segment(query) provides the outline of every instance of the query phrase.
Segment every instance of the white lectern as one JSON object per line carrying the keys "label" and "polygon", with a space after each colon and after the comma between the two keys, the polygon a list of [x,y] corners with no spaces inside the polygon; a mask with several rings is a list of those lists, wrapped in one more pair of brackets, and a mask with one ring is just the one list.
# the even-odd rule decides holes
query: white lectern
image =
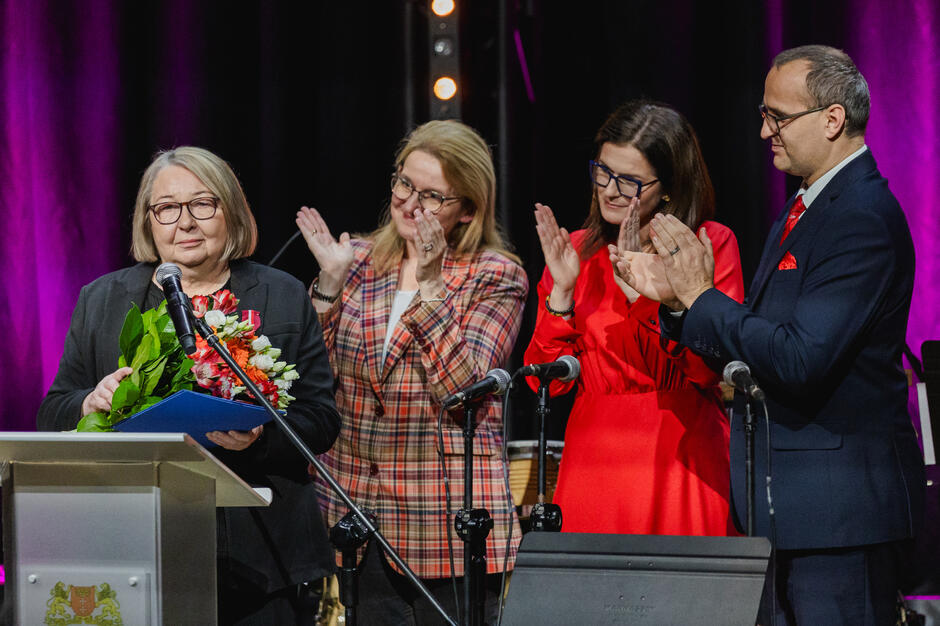
{"label": "white lectern", "polygon": [[216,624],[216,506],[266,506],[269,502],[185,433],[42,433],[0,433],[0,461],[2,465],[3,543],[6,564],[6,603],[12,603],[12,624],[52,624],[91,623],[105,626],[121,624]]}

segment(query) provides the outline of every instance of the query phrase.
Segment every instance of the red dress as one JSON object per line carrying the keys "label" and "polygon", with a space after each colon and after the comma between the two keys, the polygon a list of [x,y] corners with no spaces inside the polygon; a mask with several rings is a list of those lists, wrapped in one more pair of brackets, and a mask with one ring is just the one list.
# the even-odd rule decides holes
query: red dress
{"label": "red dress", "polygon": [[[576,383],[551,383],[551,395],[561,395],[577,384],[576,398],[569,417],[554,502],[562,508],[564,532],[688,535],[725,535],[734,531],[729,514],[729,426],[717,385],[719,378],[695,353],[659,335],[658,303],[641,296],[632,305],[615,282],[606,246],[582,263],[574,292],[575,314],[568,320],[548,314],[543,304],[554,283],[547,267],[538,286],[539,308],[535,332],[525,354],[525,363],[550,362],[567,353],[579,358],[582,373]],[[740,302],[744,292],[737,242],[731,230],[715,222],[703,223],[715,249],[715,287]],[[584,230],[571,234],[576,249],[584,237]]]}

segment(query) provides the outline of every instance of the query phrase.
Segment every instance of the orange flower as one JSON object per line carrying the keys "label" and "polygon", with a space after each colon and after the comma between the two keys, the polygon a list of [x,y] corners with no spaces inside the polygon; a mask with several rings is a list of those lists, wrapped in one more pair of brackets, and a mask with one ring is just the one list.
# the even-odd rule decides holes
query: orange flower
{"label": "orange flower", "polygon": [[246,373],[251,380],[257,384],[261,383],[268,380],[268,376],[261,370],[251,365],[249,365],[244,368]]}
{"label": "orange flower", "polygon": [[250,356],[250,352],[240,345],[235,345],[229,344],[229,350],[238,365],[243,369],[247,366],[248,360]]}

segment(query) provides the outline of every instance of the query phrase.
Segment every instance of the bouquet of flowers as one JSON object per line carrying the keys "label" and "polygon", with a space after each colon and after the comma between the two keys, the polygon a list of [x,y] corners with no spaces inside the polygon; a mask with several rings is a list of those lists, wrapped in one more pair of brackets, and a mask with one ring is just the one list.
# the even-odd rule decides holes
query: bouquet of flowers
{"label": "bouquet of flowers", "polygon": [[79,432],[111,431],[114,424],[151,406],[179,390],[192,390],[195,379],[191,372],[192,362],[186,356],[178,340],[164,300],[157,308],[141,312],[135,303],[127,313],[119,336],[120,355],[117,367],[131,366],[133,372],[121,380],[113,395],[110,413],[96,412],[84,416],[77,426]]}
{"label": "bouquet of flowers", "polygon": [[[236,314],[238,301],[230,291],[222,290],[211,296],[197,296],[192,299],[194,315],[203,319],[213,330],[251,380],[257,385],[265,397],[278,409],[285,409],[295,398],[288,393],[293,381],[299,377],[294,365],[278,360],[282,350],[273,347],[265,335],[255,335],[260,325],[260,317],[256,311],[242,311],[241,320]],[[250,398],[254,397],[203,338],[199,337],[196,342],[197,351],[190,356],[194,361],[192,372],[197,383],[210,391],[213,395],[229,399],[237,399],[240,394]]]}
{"label": "bouquet of flowers", "polygon": [[[213,395],[229,399],[254,399],[252,395],[203,338],[197,338],[195,353],[187,357],[179,343],[164,300],[157,308],[141,312],[135,303],[126,315],[119,339],[121,354],[117,367],[130,366],[134,371],[122,380],[113,394],[111,412],[95,412],[84,417],[77,426],[77,431],[111,431],[116,423],[153,405],[180,390],[192,390],[195,383]],[[193,297],[194,314],[205,319],[245,372],[277,409],[285,409],[295,398],[288,393],[293,381],[299,377],[294,365],[278,360],[282,350],[273,347],[265,335],[255,335],[261,323],[257,311],[243,310],[240,320],[236,314],[238,301],[230,291],[224,290],[210,296]]]}

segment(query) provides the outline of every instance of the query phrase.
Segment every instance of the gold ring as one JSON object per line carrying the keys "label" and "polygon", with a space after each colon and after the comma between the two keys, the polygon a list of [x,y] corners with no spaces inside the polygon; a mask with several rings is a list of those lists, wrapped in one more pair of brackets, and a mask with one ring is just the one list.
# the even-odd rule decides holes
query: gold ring
{"label": "gold ring", "polygon": [[672,256],[676,254],[680,251],[680,247],[678,245],[668,253]]}

